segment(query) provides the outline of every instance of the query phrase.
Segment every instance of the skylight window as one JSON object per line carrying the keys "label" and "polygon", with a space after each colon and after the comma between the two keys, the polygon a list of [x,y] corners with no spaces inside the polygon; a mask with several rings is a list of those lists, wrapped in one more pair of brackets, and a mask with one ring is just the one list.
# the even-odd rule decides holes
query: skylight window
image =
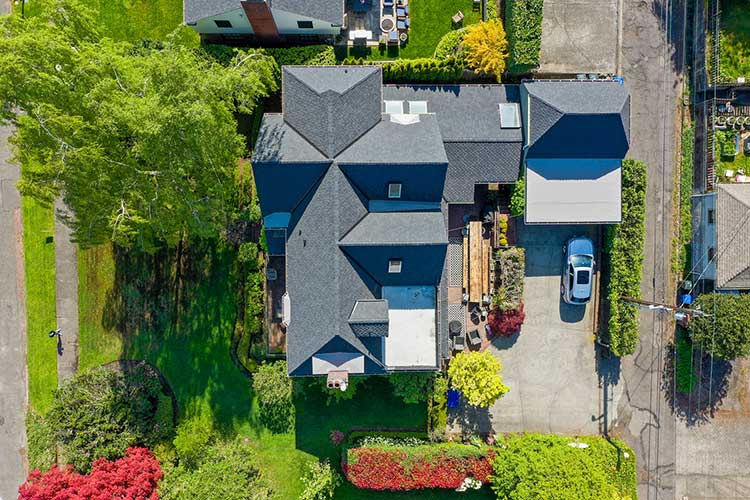
{"label": "skylight window", "polygon": [[498,105],[499,111],[501,128],[520,128],[520,115],[518,103],[501,103]]}
{"label": "skylight window", "polygon": [[232,25],[230,21],[226,20],[215,20],[214,22],[218,28],[232,28]]}
{"label": "skylight window", "polygon": [[403,101],[384,100],[385,108],[385,113],[390,114],[404,114],[404,110]]}
{"label": "skylight window", "polygon": [[409,107],[409,114],[427,114],[428,112],[427,105],[427,101],[408,101]]}
{"label": "skylight window", "polygon": [[391,273],[401,273],[402,267],[402,260],[400,259],[389,259],[388,264],[388,272]]}
{"label": "skylight window", "polygon": [[400,199],[401,197],[401,187],[402,187],[401,183],[389,183],[388,186],[388,198],[391,199]]}

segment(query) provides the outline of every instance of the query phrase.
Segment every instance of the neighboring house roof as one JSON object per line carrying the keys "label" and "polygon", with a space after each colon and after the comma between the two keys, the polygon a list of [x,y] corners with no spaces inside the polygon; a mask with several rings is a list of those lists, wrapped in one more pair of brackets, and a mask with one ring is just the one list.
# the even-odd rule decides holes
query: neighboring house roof
{"label": "neighboring house roof", "polygon": [[518,179],[521,165],[523,138],[522,128],[501,128],[498,107],[502,103],[520,103],[519,87],[514,85],[387,85],[383,89],[383,98],[387,100],[403,100],[405,111],[409,108],[408,101],[426,101],[428,113],[433,113],[437,119],[448,160],[448,168],[443,196],[449,203],[470,203],[474,201],[474,184],[488,182],[511,183]]}
{"label": "neighboring house roof", "polygon": [[591,159],[595,158],[620,159],[624,158],[629,146],[629,95],[626,89],[617,82],[604,81],[535,81],[522,84],[528,94],[528,109],[529,121],[527,158],[570,158]]}
{"label": "neighboring house roof", "polygon": [[717,241],[716,258],[717,272],[716,287],[720,289],[750,289],[750,184],[718,184],[716,213],[717,227]]}
{"label": "neighboring house roof", "polygon": [[[342,24],[344,12],[344,0],[268,0],[271,9],[276,9],[307,17],[329,22],[336,25]],[[203,19],[240,9],[241,5],[240,0],[184,0],[184,10],[183,15],[185,24],[191,24]]]}

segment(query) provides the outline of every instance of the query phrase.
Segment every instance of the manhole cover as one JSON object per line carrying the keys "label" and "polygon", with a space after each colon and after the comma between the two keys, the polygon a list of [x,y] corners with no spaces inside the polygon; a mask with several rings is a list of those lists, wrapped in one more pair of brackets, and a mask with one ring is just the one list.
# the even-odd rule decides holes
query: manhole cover
{"label": "manhole cover", "polygon": [[267,271],[266,276],[268,281],[273,281],[277,279],[277,272],[274,268],[269,268]]}
{"label": "manhole cover", "polygon": [[394,21],[392,17],[386,16],[388,17],[383,17],[381,20],[381,28],[384,32],[388,32],[393,30],[394,26]]}

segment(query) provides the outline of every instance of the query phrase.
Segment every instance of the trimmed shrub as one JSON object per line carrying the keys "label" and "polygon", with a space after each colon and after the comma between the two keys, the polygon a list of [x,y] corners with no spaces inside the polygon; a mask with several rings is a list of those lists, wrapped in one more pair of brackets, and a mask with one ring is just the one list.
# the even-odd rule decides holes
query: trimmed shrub
{"label": "trimmed shrub", "polygon": [[444,374],[438,373],[434,377],[432,389],[428,402],[428,429],[430,439],[434,441],[443,441],[445,438],[447,422],[447,402],[448,380]]}
{"label": "trimmed shrub", "polygon": [[176,436],[173,442],[175,450],[181,464],[189,468],[195,468],[204,457],[207,447],[216,440],[217,434],[209,417],[204,415],[196,415],[178,425],[176,432]]}
{"label": "trimmed shrub", "polygon": [[285,361],[279,361],[274,363],[261,365],[253,376],[253,388],[258,398],[260,409],[260,421],[271,431],[277,433],[285,433],[294,429],[295,417],[295,411],[292,399],[292,382],[287,373],[287,365]]}
{"label": "trimmed shrub", "polygon": [[455,83],[461,79],[464,68],[463,62],[457,58],[451,57],[444,59],[423,58],[411,59],[400,59],[392,62],[372,61],[356,58],[350,56],[343,60],[342,65],[381,65],[383,69],[383,80],[387,83]]}
{"label": "trimmed shrub", "polygon": [[34,469],[29,475],[26,483],[19,488],[19,500],[83,499],[90,500],[110,500],[115,498],[126,500],[157,500],[157,484],[163,475],[159,463],[147,448],[128,448],[123,457],[113,461],[108,461],[102,457],[93,463],[91,473],[87,475],[78,474],[69,466],[63,469],[53,466],[46,474]]}
{"label": "trimmed shrub", "polygon": [[376,490],[405,491],[432,488],[458,488],[468,476],[482,482],[487,482],[491,469],[490,462],[495,453],[492,449],[485,447],[481,448],[457,443],[439,443],[415,446],[393,445],[380,445],[348,449],[343,469],[348,480],[358,488]]}
{"label": "trimmed shrub", "polygon": [[432,384],[433,373],[417,372],[402,372],[389,375],[389,380],[393,386],[395,395],[400,397],[408,404],[416,404],[426,401],[430,392]]}
{"label": "trimmed shrub", "polygon": [[693,316],[689,324],[693,341],[701,346],[703,351],[716,358],[730,361],[736,358],[750,355],[750,295],[745,294],[740,295],[717,293],[699,295],[694,304],[694,308],[699,308],[710,316]]}
{"label": "trimmed shrub", "polygon": [[283,48],[268,48],[264,49],[268,54],[272,56],[280,67],[284,65],[314,65],[319,66],[332,65],[336,65],[336,59],[333,47],[329,45],[312,45],[308,46]]}
{"label": "trimmed shrub", "polygon": [[495,76],[496,80],[500,83],[502,75],[505,71],[508,54],[507,49],[508,45],[503,25],[500,19],[494,19],[469,26],[463,41],[463,46],[467,65],[476,71]]}
{"label": "trimmed shrub", "polygon": [[610,273],[609,287],[607,293],[609,304],[609,315],[608,328],[611,351],[619,357],[634,353],[637,345],[639,332],[639,311],[634,305],[622,303],[621,296],[640,297],[640,286],[644,254],[646,185],[646,164],[633,160],[624,160],[622,166],[622,223],[608,227],[605,245],[609,252],[608,256]]}
{"label": "trimmed shrub", "polygon": [[498,11],[498,0],[486,0],[486,17],[488,20],[495,19],[499,18]]}
{"label": "trimmed shrub", "polygon": [[463,28],[450,31],[443,36],[438,43],[435,50],[434,57],[438,59],[445,59],[451,57],[462,58],[462,49],[461,45],[467,32],[467,28]]}
{"label": "trimmed shrub", "polygon": [[611,444],[601,437],[571,437],[552,435],[526,434],[510,436],[502,440],[493,464],[493,473],[489,479],[498,499],[541,500],[556,498],[583,500],[620,499],[636,499],[635,455],[623,442],[615,441],[618,447],[629,455],[627,459]]}
{"label": "trimmed shrub", "polygon": [[538,67],[540,61],[543,9],[543,0],[506,0],[506,10],[505,21],[508,28],[508,38],[510,47],[508,69],[510,73],[526,73]]}
{"label": "trimmed shrub", "polygon": [[693,366],[693,346],[691,341],[682,329],[678,328],[677,338],[675,347],[676,363],[676,378],[675,382],[678,391],[685,394],[691,393],[697,381],[697,374]]}
{"label": "trimmed shrub", "polygon": [[54,430],[44,418],[41,414],[30,408],[27,413],[26,418],[27,452],[30,469],[47,470],[55,464],[56,460],[56,442]]}
{"label": "trimmed shrub", "polygon": [[87,472],[95,458],[103,457],[111,460],[121,457],[127,448],[139,445],[151,445],[166,438],[171,429],[163,429],[157,424],[156,415],[162,387],[157,373],[143,364],[124,374],[98,367],[79,374],[64,383],[55,393],[53,406],[46,417],[49,424],[54,430],[57,441],[62,444],[65,458],[80,472]]}
{"label": "trimmed shrub", "polygon": [[333,498],[336,488],[341,484],[342,480],[341,476],[330,464],[327,460],[321,461],[315,460],[309,464],[308,470],[302,478],[305,488],[300,497],[300,500],[329,500]]}
{"label": "trimmed shrub", "polygon": [[524,177],[520,177],[514,185],[511,197],[510,206],[510,212],[512,216],[523,216],[525,212],[525,181]]}
{"label": "trimmed shrub", "polygon": [[722,157],[731,157],[736,155],[736,137],[737,133],[733,130],[717,130],[714,135],[717,145],[716,149]]}
{"label": "trimmed shrub", "polygon": [[512,248],[499,250],[496,255],[497,270],[495,287],[493,299],[493,306],[501,312],[513,310],[522,310],[522,303],[524,286],[525,270],[525,252],[523,248],[514,247]]}
{"label": "trimmed shrub", "polygon": [[493,309],[488,316],[488,322],[494,334],[499,336],[508,337],[520,332],[521,327],[525,319],[525,314],[523,310],[523,304],[521,303],[518,308],[507,310]]}
{"label": "trimmed shrub", "polygon": [[508,392],[509,388],[502,382],[501,372],[502,366],[501,361],[489,351],[463,351],[458,353],[451,359],[448,371],[448,375],[450,386],[462,393],[471,406],[489,407],[498,399]]}
{"label": "trimmed shrub", "polygon": [[678,277],[682,277],[689,268],[690,244],[692,237],[691,197],[693,190],[693,166],[694,144],[694,129],[692,124],[683,128],[681,138],[681,156],[679,202],[679,210],[680,224],[678,233],[675,240],[673,271]]}

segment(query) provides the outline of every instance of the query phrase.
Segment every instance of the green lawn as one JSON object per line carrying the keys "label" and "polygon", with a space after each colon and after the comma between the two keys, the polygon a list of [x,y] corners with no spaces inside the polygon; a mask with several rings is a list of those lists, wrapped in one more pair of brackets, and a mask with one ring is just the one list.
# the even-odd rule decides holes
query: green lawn
{"label": "green lawn", "polygon": [[750,77],[750,16],[748,16],[748,4],[746,0],[721,0],[721,30],[722,34],[720,59],[722,79],[729,79],[733,80],[741,76]]}
{"label": "green lawn", "polygon": [[[82,2],[97,11],[99,20],[105,28],[106,35],[117,40],[162,39],[182,23],[182,0],[82,0]],[[40,11],[41,7],[46,0],[26,0],[25,15],[34,15]],[[20,7],[15,7],[15,12],[20,12]]]}
{"label": "green lawn", "polygon": [[29,389],[29,402],[34,409],[43,415],[49,408],[52,401],[52,392],[57,386],[57,363],[56,342],[48,337],[47,333],[56,327],[56,303],[54,253],[54,216],[52,207],[44,207],[28,197],[22,197],[24,250],[26,281],[27,335],[27,353]]}
{"label": "green lawn", "polygon": [[[411,23],[408,42],[399,51],[392,48],[384,51],[374,48],[363,51],[357,50],[350,51],[350,55],[357,57],[363,57],[381,60],[404,58],[432,57],[438,42],[444,35],[453,29],[451,18],[459,10],[465,15],[461,28],[481,21],[481,12],[473,10],[473,0],[409,0]],[[338,53],[339,58],[343,59],[348,54]]]}

